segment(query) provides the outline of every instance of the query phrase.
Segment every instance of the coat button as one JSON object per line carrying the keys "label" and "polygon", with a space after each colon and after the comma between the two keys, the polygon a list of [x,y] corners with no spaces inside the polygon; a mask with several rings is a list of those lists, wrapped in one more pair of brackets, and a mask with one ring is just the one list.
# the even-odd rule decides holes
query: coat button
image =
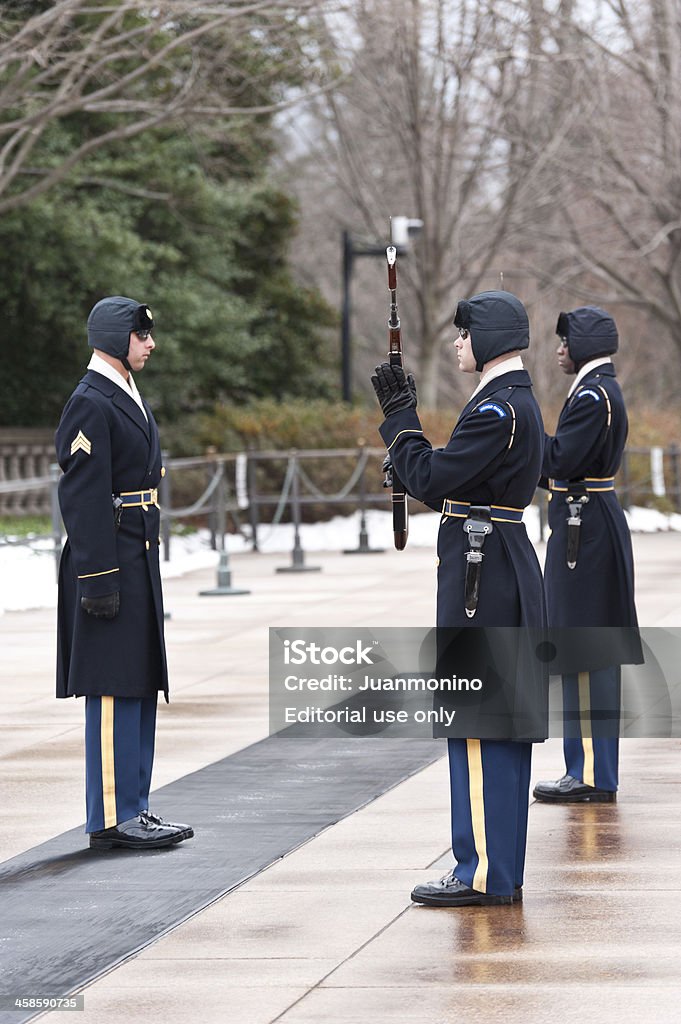
{"label": "coat button", "polygon": [[145,543],[146,550],[149,550],[150,548],[150,544],[149,540],[146,540]]}
{"label": "coat button", "polygon": [[165,477],[166,473],[166,469],[163,465],[161,468],[161,476],[162,478]]}
{"label": "coat button", "polygon": [[143,504],[142,507],[145,512],[148,511],[148,506],[147,504]]}

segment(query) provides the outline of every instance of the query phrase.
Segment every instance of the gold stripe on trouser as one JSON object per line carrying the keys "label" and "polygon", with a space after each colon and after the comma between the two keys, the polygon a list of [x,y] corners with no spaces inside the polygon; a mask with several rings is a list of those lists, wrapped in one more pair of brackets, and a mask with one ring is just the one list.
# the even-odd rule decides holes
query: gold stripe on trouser
{"label": "gold stripe on trouser", "polygon": [[101,753],[102,790],[104,817],[104,829],[117,825],[114,756],[114,698],[110,696],[101,696],[101,703],[100,744]]}
{"label": "gold stripe on trouser", "polygon": [[481,750],[481,743],[479,739],[466,739],[469,777],[469,793],[470,799],[472,828],[475,848],[478,855],[478,864],[472,882],[472,888],[486,893],[487,885],[488,864],[484,808],[483,779],[483,774]]}
{"label": "gold stripe on trouser", "polygon": [[580,727],[584,759],[583,774],[583,784],[595,787],[594,764],[594,756],[592,732],[590,692],[590,673],[588,671],[578,673],[579,711]]}

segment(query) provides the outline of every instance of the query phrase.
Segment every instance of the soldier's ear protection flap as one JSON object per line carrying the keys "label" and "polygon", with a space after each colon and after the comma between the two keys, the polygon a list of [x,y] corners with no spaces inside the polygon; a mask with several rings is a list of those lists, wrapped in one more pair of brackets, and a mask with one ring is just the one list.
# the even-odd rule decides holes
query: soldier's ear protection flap
{"label": "soldier's ear protection flap", "polygon": [[458,303],[453,323],[457,328],[468,329],[470,328],[471,315],[471,306],[469,302],[465,300],[462,300]]}
{"label": "soldier's ear protection flap", "polygon": [[556,328],[556,334],[562,338],[568,338],[569,326],[568,314],[561,312],[558,318]]}
{"label": "soldier's ear protection flap", "polygon": [[144,304],[136,308],[133,315],[133,322],[132,331],[136,332],[141,331],[151,331],[154,326],[154,322],[152,314],[149,308]]}

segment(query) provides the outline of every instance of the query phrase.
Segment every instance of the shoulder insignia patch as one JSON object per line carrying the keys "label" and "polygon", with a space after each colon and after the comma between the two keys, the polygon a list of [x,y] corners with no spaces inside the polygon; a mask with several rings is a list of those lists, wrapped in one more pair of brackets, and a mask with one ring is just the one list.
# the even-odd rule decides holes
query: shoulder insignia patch
{"label": "shoulder insignia patch", "polygon": [[507,411],[498,403],[492,401],[490,402],[485,402],[477,407],[477,411],[480,412],[494,411],[501,419],[508,415]]}
{"label": "shoulder insignia patch", "polygon": [[582,397],[587,395],[591,397],[597,401],[601,401],[601,397],[596,391],[589,388],[585,388],[579,391],[578,391],[574,398]]}
{"label": "shoulder insignia patch", "polygon": [[90,455],[92,450],[92,446],[90,441],[80,429],[71,444],[70,452],[73,456],[77,451],[82,450],[85,454]]}

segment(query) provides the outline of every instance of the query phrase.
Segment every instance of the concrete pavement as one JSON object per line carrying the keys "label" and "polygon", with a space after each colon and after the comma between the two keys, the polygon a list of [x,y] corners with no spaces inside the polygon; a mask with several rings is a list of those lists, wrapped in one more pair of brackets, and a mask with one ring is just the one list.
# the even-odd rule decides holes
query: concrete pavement
{"label": "concrete pavement", "polygon": [[[306,844],[85,989],[85,1021],[97,1024],[124,1017],[133,1024],[159,1020],[232,1021],[236,1024],[385,1021],[539,1021],[587,1016],[593,1021],[675,1021],[681,992],[681,757],[677,740],[631,740],[624,743],[621,798],[616,806],[569,808],[532,805],[525,904],[513,907],[443,912],[410,905],[409,892],[415,882],[441,874],[448,866],[448,792],[445,760],[436,763]],[[267,731],[267,630],[268,626],[429,625],[434,619],[434,553],[409,549],[373,556],[314,555],[324,572],[294,577],[273,573],[282,556],[241,556],[232,560],[236,581],[254,592],[242,598],[198,598],[197,593],[212,582],[211,572],[197,573],[165,584],[173,703],[161,708],[154,786],[163,785],[260,739]],[[53,701],[54,612],[10,613],[1,619],[3,717],[0,727],[0,856],[3,860],[82,822],[82,703]],[[681,537],[675,533],[635,536],[639,611],[642,625],[681,625]],[[563,764],[558,740],[536,748],[533,779],[555,777]]]}

